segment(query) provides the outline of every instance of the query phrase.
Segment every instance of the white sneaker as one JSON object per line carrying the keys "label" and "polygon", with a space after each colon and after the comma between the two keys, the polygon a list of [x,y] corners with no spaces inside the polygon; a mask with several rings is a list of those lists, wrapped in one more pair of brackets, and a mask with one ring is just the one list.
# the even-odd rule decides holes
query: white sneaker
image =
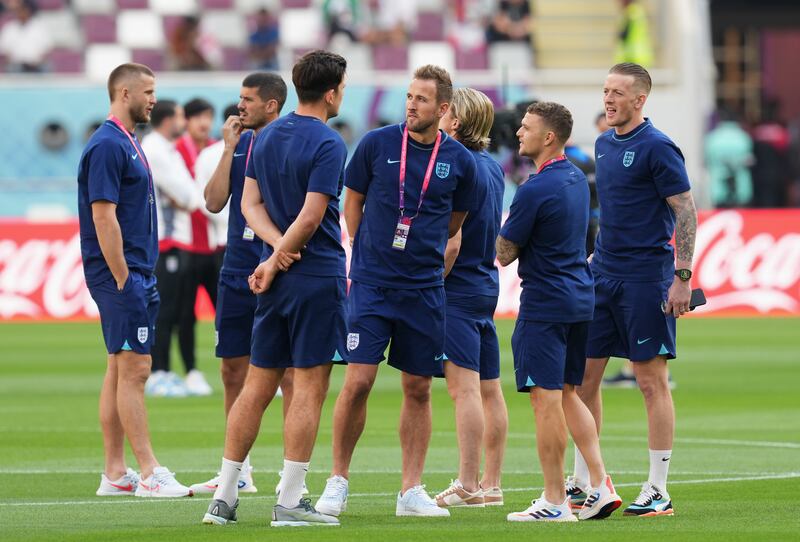
{"label": "white sneaker", "polygon": [[521,512],[515,512],[507,514],[507,520],[511,522],[575,522],[579,520],[573,514],[571,509],[569,496],[567,496],[564,502],[558,505],[550,503],[544,498],[544,491],[540,498],[532,502],[530,507]]}
{"label": "white sneaker", "polygon": [[[211,494],[215,493],[219,485],[220,473],[217,473],[217,475],[208,481],[204,483],[193,484],[190,488],[194,494]],[[253,482],[252,473],[252,466],[246,471],[248,472],[243,471],[240,476],[238,483],[238,493],[257,493],[257,489]]]}
{"label": "white sneaker", "polygon": [[327,515],[337,517],[347,509],[347,500],[349,487],[349,483],[347,479],[339,475],[335,475],[327,479],[325,488],[315,505],[315,509],[320,512]]}
{"label": "white sneaker", "polygon": [[203,373],[196,369],[193,369],[186,375],[185,384],[186,389],[189,395],[198,396],[206,396],[211,395],[213,391],[203,375]]}
{"label": "white sneaker", "polygon": [[454,507],[484,507],[485,503],[483,491],[479,488],[473,493],[466,491],[460,481],[457,479],[452,481],[449,487],[442,492],[435,496],[435,500],[438,506],[443,508]]}
{"label": "white sneaker", "polygon": [[150,374],[145,384],[144,393],[148,396],[157,396],[156,390],[161,389],[164,385],[164,378],[167,372],[163,371],[155,371]]}
{"label": "white sneaker", "polygon": [[188,393],[182,380],[173,372],[158,371],[152,373],[145,385],[145,394],[150,396],[157,397],[182,398],[187,396]]}
{"label": "white sneaker", "polygon": [[105,474],[101,474],[101,482],[99,487],[96,492],[96,496],[129,496],[134,495],[139,484],[140,478],[137,472],[128,467],[126,474],[113,482],[109,480]]}
{"label": "white sneaker", "polygon": [[401,517],[405,516],[428,517],[449,517],[450,513],[447,509],[439,507],[436,502],[426,493],[424,485],[419,485],[411,488],[404,493],[398,493],[396,508],[396,516]]}
{"label": "white sneaker", "polygon": [[604,481],[598,488],[594,488],[589,491],[587,499],[578,514],[579,520],[598,519],[603,519],[611,515],[615,510],[621,506],[622,500],[615,490],[610,476],[607,475]]}
{"label": "white sneaker", "polygon": [[[276,496],[280,494],[282,486],[283,471],[279,471],[279,475],[280,479],[279,483],[277,484],[275,488],[275,492]],[[305,482],[304,480],[302,491],[301,495],[308,495],[309,491]]]}
{"label": "white sneaker", "polygon": [[150,477],[140,480],[134,496],[141,497],[179,497],[192,496],[193,493],[191,489],[181,484],[175,479],[175,475],[165,467],[159,466],[154,469]]}
{"label": "white sneaker", "polygon": [[484,506],[503,506],[504,502],[502,489],[499,487],[493,487],[489,488],[481,488],[482,494],[484,498]]}

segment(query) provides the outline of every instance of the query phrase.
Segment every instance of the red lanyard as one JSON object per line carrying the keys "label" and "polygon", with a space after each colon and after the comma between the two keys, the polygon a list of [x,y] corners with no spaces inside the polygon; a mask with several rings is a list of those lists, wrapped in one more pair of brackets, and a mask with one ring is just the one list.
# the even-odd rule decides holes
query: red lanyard
{"label": "red lanyard", "polygon": [[[399,187],[399,205],[401,218],[403,216],[405,208],[405,193],[404,189],[405,185],[407,155],[408,135],[408,129],[406,125],[404,129],[401,149],[400,164]],[[428,188],[441,141],[441,131],[438,132],[423,181],[416,213],[410,220],[412,220],[418,216],[426,193]]]}
{"label": "red lanyard", "polygon": [[245,176],[247,171],[247,170],[251,156],[252,151],[254,142],[256,135],[255,131],[252,131],[252,133],[246,157],[245,166]]}
{"label": "red lanyard", "polygon": [[537,174],[541,173],[545,168],[557,162],[562,161],[567,159],[566,155],[562,155],[551,159],[542,164],[537,171]]}
{"label": "red lanyard", "polygon": [[151,169],[142,148],[136,144],[135,140],[131,134],[117,117],[111,114],[106,118],[109,120],[126,135],[132,145],[141,158],[144,165],[145,165],[148,175],[149,187],[148,200],[150,211],[150,227],[152,232],[152,206],[154,202],[154,195],[153,178]]}

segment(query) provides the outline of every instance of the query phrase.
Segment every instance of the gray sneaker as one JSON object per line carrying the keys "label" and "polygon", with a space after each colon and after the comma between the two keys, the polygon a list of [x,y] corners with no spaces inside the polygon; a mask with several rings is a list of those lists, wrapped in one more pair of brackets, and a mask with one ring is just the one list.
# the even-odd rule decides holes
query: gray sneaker
{"label": "gray sneaker", "polygon": [[233,506],[229,506],[224,500],[214,499],[210,504],[207,512],[204,516],[202,522],[204,524],[225,525],[228,523],[237,523],[237,516],[236,511],[240,501],[237,499]]}
{"label": "gray sneaker", "polygon": [[340,524],[337,518],[318,512],[311,504],[310,499],[302,499],[297,506],[293,508],[286,508],[280,505],[274,505],[271,524],[272,527],[324,526],[339,526]]}

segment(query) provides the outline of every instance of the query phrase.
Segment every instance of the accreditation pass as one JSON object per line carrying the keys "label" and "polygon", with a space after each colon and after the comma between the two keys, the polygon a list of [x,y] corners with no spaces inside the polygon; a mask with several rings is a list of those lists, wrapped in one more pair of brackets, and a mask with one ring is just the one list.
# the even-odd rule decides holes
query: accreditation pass
{"label": "accreditation pass", "polygon": [[410,217],[400,217],[397,224],[392,247],[394,249],[403,251],[406,247],[408,236],[410,231],[411,221]]}

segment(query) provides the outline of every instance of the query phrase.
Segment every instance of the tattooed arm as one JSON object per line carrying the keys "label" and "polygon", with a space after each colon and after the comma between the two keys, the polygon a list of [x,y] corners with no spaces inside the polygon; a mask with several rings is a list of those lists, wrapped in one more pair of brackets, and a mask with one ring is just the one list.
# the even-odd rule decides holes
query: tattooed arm
{"label": "tattooed arm", "polygon": [[519,257],[520,247],[501,236],[498,236],[496,240],[496,248],[497,258],[500,264],[505,267],[511,263]]}
{"label": "tattooed arm", "polygon": [[[691,269],[695,243],[697,224],[697,214],[693,198],[689,191],[666,198],[676,217],[676,229],[675,233],[676,245],[676,269]],[[691,295],[690,281],[682,281],[678,277],[674,277],[672,286],[669,288],[666,310],[667,315],[671,313],[677,318],[689,310],[689,302]]]}

